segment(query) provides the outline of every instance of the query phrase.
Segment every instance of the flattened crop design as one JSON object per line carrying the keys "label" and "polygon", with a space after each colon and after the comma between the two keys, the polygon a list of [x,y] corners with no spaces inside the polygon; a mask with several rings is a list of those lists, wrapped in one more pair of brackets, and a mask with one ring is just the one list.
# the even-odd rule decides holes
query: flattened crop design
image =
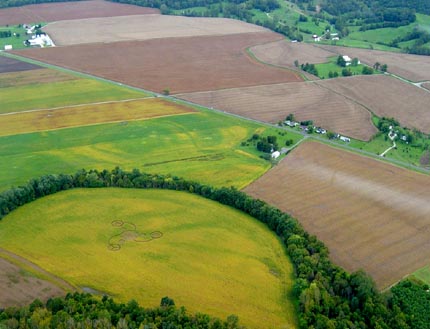
{"label": "flattened crop design", "polygon": [[154,231],[150,233],[144,233],[138,232],[136,225],[132,223],[121,221],[123,220],[115,220],[111,222],[112,226],[121,230],[121,232],[110,237],[108,243],[108,249],[112,251],[119,251],[122,247],[122,245],[128,241],[131,241],[139,243],[152,241],[152,240],[161,238],[164,234],[160,231]]}

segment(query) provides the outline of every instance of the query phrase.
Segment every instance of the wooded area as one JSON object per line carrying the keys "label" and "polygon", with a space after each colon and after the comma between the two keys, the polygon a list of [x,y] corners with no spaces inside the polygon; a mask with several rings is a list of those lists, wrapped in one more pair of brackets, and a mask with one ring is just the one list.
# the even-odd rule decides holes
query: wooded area
{"label": "wooded area", "polygon": [[118,167],[111,171],[81,170],[74,174],[47,175],[37,179],[32,179],[27,185],[11,189],[0,194],[0,218],[18,207],[41,197],[72,188],[120,187],[129,188],[156,188],[187,191],[238,209],[266,224],[283,242],[294,265],[296,276],[293,292],[298,301],[298,315],[300,328],[342,328],[346,327],[373,328],[409,328],[401,309],[392,305],[390,296],[379,293],[370,277],[362,271],[350,274],[330,261],[328,248],[314,236],[307,233],[295,219],[262,201],[254,199],[246,194],[233,188],[216,188],[168,175],[158,175],[142,173],[137,169],[127,173]]}

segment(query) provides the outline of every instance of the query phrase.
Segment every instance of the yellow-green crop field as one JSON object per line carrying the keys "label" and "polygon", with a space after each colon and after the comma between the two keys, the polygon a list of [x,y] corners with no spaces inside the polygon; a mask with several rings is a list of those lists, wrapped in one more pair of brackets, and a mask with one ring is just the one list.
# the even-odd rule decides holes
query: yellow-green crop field
{"label": "yellow-green crop field", "polygon": [[270,168],[270,163],[240,145],[245,140],[251,136],[262,126],[250,122],[207,111],[191,113],[186,115],[176,115],[145,120],[96,125],[0,137],[0,191],[25,183],[32,178],[47,174],[73,173],[80,169],[112,169],[117,166],[127,170],[137,168],[144,172],[170,174],[216,186],[233,186],[241,188],[249,184]]}
{"label": "yellow-green crop field", "polygon": [[177,191],[122,189],[105,188],[101,189],[79,189],[66,191],[37,200],[18,209],[7,216],[0,223],[0,239],[3,248],[28,259],[45,269],[79,287],[86,287],[107,293],[123,301],[134,298],[145,306],[157,306],[162,297],[167,295],[191,311],[198,311],[225,318],[230,314],[238,315],[242,323],[252,328],[267,328],[296,327],[296,322],[294,306],[290,299],[292,282],[292,266],[280,241],[262,224],[241,212],[195,195]]}
{"label": "yellow-green crop field", "polygon": [[25,112],[21,112],[5,115],[0,115],[0,136],[12,135],[16,134],[57,129],[71,127],[75,127],[112,122],[126,122],[132,120],[140,120],[163,116],[189,113],[194,111],[191,108],[160,99],[152,98],[143,99],[128,101],[121,101],[69,107],[53,110],[45,110]]}
{"label": "yellow-green crop field", "polygon": [[[98,102],[113,101],[128,99],[136,99],[149,96],[145,93],[125,88],[113,84],[92,79],[77,78],[77,79],[66,80],[47,83],[45,82],[39,82],[21,83],[19,85],[4,87],[0,87],[0,96],[1,102],[0,113],[5,113],[25,111],[40,109],[45,109]],[[22,75],[27,74],[23,71]]]}

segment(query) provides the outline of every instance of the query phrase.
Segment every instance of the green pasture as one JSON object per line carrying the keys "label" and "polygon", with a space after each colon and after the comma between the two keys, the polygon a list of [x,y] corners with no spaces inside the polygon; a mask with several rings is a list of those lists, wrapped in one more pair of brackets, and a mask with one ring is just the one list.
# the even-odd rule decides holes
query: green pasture
{"label": "green pasture", "polygon": [[168,296],[192,312],[197,311],[224,318],[231,314],[238,315],[242,323],[250,328],[286,328],[296,328],[295,311],[291,295],[293,268],[280,241],[264,224],[241,212],[195,195],[176,191],[106,188],[102,189],[76,189],[49,196],[22,207],[5,217],[0,223],[0,239],[4,248],[26,258],[52,273],[81,288],[89,288],[106,293],[124,302],[134,298],[144,306],[156,307],[163,296]]}
{"label": "green pasture", "polygon": [[258,124],[216,113],[206,111],[185,115],[164,117],[150,120],[115,123],[1,137],[0,142],[0,191],[24,183],[30,179],[44,174],[57,173],[72,173],[82,168],[113,169],[116,165],[129,170],[136,168],[147,172],[171,174],[217,186],[233,186],[242,188],[263,174],[270,167],[269,163],[239,145],[262,126]]}
{"label": "green pasture", "polygon": [[426,284],[430,285],[430,266],[428,265],[416,271],[412,274],[412,277],[416,278],[425,283]]}
{"label": "green pasture", "polygon": [[77,79],[75,80],[65,81],[50,83],[36,83],[20,86],[13,86],[4,88],[0,88],[0,96],[1,102],[0,113],[16,112],[37,109],[47,109],[57,107],[91,103],[97,102],[139,98],[146,97],[145,93],[125,88],[101,81],[90,79]]}
{"label": "green pasture", "polygon": [[[11,31],[12,35],[11,37],[4,38],[0,38],[0,50],[3,50],[5,45],[12,45],[13,49],[21,49],[26,47],[23,42],[31,37],[30,36],[26,35],[26,30],[21,27],[17,25],[11,25],[9,26],[0,26],[0,31]],[[13,33],[16,33],[16,36],[13,35]]]}
{"label": "green pasture", "polygon": [[[325,79],[329,78],[329,72],[337,72],[339,77],[342,77],[342,71],[344,68],[336,64],[337,58],[338,57],[334,56],[336,57],[331,57],[329,62],[325,63],[315,64],[315,66],[318,72],[318,76],[323,79]],[[346,67],[346,69],[352,70],[351,71],[354,76],[355,75],[361,75],[364,65],[360,64],[356,66],[351,65]]]}

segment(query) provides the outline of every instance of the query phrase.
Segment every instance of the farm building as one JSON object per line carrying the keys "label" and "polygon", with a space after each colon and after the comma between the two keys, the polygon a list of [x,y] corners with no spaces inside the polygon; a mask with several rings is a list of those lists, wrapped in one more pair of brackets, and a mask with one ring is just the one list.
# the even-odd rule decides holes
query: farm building
{"label": "farm building", "polygon": [[13,46],[11,45],[5,45],[4,48],[4,50],[8,51],[6,50],[12,50],[13,48]]}
{"label": "farm building", "polygon": [[349,56],[345,55],[341,57],[344,59],[346,66],[352,65],[351,64],[352,60],[351,59]]}
{"label": "farm building", "polygon": [[271,154],[271,158],[276,159],[280,156],[280,152],[278,151],[276,151]]}

